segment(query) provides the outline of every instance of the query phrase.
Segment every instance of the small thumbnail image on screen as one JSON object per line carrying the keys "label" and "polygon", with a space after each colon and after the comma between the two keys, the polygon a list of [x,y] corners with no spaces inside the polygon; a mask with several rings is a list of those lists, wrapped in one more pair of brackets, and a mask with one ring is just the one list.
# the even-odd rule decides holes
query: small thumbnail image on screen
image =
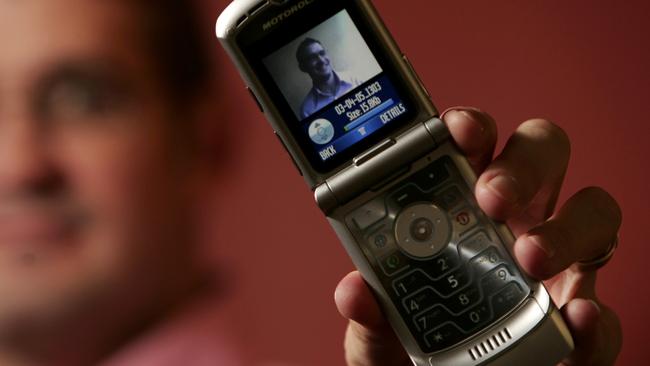
{"label": "small thumbnail image on screen", "polygon": [[303,120],[338,98],[382,72],[381,68],[347,12],[343,10],[263,59],[264,64],[270,73],[298,119]]}

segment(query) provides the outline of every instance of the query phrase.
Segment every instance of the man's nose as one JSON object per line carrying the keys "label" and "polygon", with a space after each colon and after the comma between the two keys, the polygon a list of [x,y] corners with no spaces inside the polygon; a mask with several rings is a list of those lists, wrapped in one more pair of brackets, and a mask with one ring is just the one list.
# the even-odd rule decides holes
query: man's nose
{"label": "man's nose", "polygon": [[0,193],[29,189],[41,186],[51,178],[53,172],[52,157],[48,152],[46,136],[36,121],[32,120],[25,115],[15,114],[11,116],[0,113]]}

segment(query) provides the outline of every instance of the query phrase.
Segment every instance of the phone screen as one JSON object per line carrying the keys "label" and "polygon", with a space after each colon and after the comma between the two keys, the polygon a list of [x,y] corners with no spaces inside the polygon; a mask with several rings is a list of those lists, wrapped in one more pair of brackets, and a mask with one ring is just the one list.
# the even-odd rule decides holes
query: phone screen
{"label": "phone screen", "polygon": [[319,11],[302,17],[299,24],[288,21],[284,26],[249,48],[252,64],[257,66],[267,93],[271,95],[285,122],[317,171],[325,172],[348,160],[381,139],[415,114],[404,87],[394,74],[377,46],[376,38],[363,26],[363,22],[354,18],[354,10],[336,6],[333,0],[326,11]]}

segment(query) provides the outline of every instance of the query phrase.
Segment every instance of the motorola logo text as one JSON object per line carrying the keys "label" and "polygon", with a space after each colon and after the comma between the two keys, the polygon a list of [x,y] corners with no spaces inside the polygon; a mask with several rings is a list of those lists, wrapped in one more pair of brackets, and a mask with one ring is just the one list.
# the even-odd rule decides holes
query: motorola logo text
{"label": "motorola logo text", "polygon": [[263,24],[263,30],[266,31],[272,28],[286,19],[291,16],[303,9],[312,3],[317,0],[303,0],[288,8],[279,14]]}

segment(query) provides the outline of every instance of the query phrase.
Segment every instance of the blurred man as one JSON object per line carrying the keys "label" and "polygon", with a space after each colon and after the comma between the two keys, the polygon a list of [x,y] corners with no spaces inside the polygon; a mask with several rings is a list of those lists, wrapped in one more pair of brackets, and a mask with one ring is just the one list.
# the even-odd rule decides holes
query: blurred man
{"label": "blurred man", "polygon": [[301,119],[309,116],[335,100],[356,86],[360,85],[359,81],[334,71],[329,57],[323,45],[317,40],[310,38],[306,38],[298,47],[296,55],[300,70],[308,74],[312,81],[312,87],[301,105],[300,114]]}
{"label": "blurred man", "polygon": [[0,225],[0,365],[89,365],[97,362],[202,291],[206,275],[195,262],[195,209],[201,184],[209,184],[197,141],[203,90],[211,80],[210,64],[187,1],[177,0],[151,1],[139,0],[94,1],[90,0],[1,1],[0,6]]}

